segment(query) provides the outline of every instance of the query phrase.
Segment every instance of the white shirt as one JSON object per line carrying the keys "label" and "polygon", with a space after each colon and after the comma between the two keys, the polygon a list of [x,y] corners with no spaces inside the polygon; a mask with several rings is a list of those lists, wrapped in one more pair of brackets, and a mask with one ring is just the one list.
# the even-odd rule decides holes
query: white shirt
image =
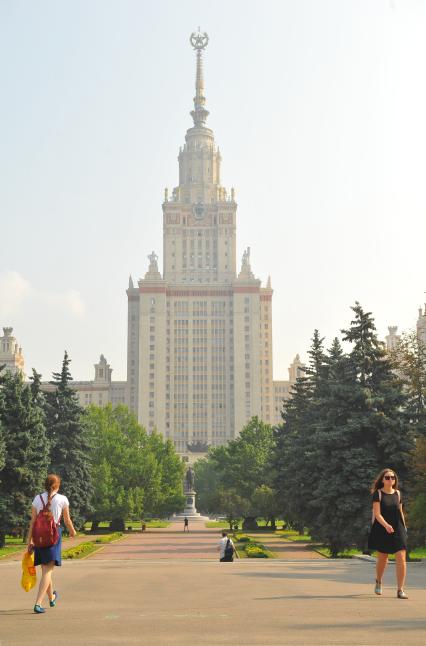
{"label": "white shirt", "polygon": [[[60,521],[64,507],[69,507],[69,502],[67,497],[57,492],[51,500],[50,507],[55,522],[57,525]],[[38,513],[44,508],[40,499],[40,495],[38,495],[33,499],[32,505]],[[41,495],[45,504],[47,504],[48,496],[47,492],[41,493]]]}
{"label": "white shirt", "polygon": [[225,551],[228,540],[229,540],[231,548],[235,546],[234,545],[232,541],[229,537],[225,536],[227,537],[222,537],[219,541],[219,547],[218,547],[220,554],[220,558],[224,558],[225,554]]}

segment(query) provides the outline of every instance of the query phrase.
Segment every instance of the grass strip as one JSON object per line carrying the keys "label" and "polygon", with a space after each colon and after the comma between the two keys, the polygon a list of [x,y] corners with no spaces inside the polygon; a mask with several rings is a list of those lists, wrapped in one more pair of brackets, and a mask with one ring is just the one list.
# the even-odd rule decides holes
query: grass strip
{"label": "grass strip", "polygon": [[250,536],[246,534],[239,534],[235,533],[233,536],[236,543],[235,546],[241,558],[276,558],[276,555],[260,542],[256,541]]}
{"label": "grass strip", "polygon": [[114,533],[100,537],[95,540],[82,543],[74,547],[68,549],[63,552],[62,558],[67,559],[77,559],[84,558],[101,548],[105,544],[119,540],[124,536],[121,532],[114,532]]}

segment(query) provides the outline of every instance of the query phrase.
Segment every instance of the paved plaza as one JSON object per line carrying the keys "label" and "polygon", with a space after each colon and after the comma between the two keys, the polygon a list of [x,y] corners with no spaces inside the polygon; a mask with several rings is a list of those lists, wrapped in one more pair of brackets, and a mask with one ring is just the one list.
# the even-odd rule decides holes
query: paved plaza
{"label": "paved plaza", "polygon": [[10,559],[0,563],[0,646],[54,643],[61,645],[141,644],[150,646],[176,644],[206,645],[225,644],[264,646],[270,645],[372,646],[382,642],[406,645],[423,645],[426,641],[426,563],[409,564],[409,601],[395,599],[394,566],[390,566],[385,579],[384,596],[380,598],[373,595],[374,563],[355,560],[325,560],[300,547],[275,560],[242,559],[233,563],[219,564],[215,552],[218,530],[205,530],[200,523],[198,529],[184,535],[177,524],[165,530],[151,530],[143,534],[131,534],[122,541],[106,546],[91,558],[72,562],[67,561],[56,572],[55,586],[61,594],[58,606],[39,616],[33,614],[34,592],[26,593],[20,588],[20,568],[18,562]]}

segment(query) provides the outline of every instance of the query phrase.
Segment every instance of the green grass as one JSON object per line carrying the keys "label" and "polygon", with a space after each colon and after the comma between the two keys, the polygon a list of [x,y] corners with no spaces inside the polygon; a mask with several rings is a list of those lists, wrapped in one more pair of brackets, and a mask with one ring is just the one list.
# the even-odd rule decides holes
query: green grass
{"label": "green grass", "polygon": [[145,522],[147,528],[167,528],[170,524],[170,522],[163,520],[156,519],[152,519]]}
{"label": "green grass", "polygon": [[[143,521],[147,528],[165,528],[169,526],[170,522],[165,520],[157,519],[148,519],[150,520]],[[126,521],[125,526],[126,530],[129,526],[134,530],[141,530],[142,521]],[[103,531],[110,528],[110,521],[101,521],[98,526],[99,530]],[[90,521],[85,523],[84,527],[85,531],[90,531],[92,524]]]}
{"label": "green grass", "polygon": [[220,528],[229,529],[229,523],[226,521],[206,521],[205,523],[205,527],[208,528]]}
{"label": "green grass", "polygon": [[27,543],[23,542],[22,538],[18,537],[14,537],[7,535],[6,537],[5,546],[2,548],[0,548],[0,558],[1,558],[10,554],[16,553],[21,551],[24,552],[26,548]]}
{"label": "green grass", "polygon": [[276,558],[276,554],[267,549],[263,544],[255,540],[250,535],[239,533],[233,534],[234,543],[240,558]]}
{"label": "green grass", "polygon": [[63,551],[62,558],[67,559],[78,559],[83,558],[98,550],[103,545],[111,542],[117,540],[124,535],[120,532],[115,532],[101,537],[100,537],[95,540],[82,543],[79,545],[68,549]]}

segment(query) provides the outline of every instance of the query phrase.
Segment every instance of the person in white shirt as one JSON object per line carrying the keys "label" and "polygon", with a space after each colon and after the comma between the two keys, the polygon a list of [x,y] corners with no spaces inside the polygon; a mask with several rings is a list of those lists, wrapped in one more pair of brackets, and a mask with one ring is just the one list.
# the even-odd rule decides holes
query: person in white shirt
{"label": "person in white shirt", "polygon": [[[220,558],[220,562],[228,562],[233,561],[234,553],[238,559],[239,557],[231,538],[229,538],[226,531],[222,531],[222,537],[219,541],[218,549]],[[229,554],[226,553],[228,550]]]}
{"label": "person in white shirt", "polygon": [[[34,550],[35,554],[34,564],[42,566],[42,575],[36,601],[34,608],[34,612],[39,614],[46,612],[42,605],[45,595],[47,594],[50,607],[54,607],[58,596],[56,591],[53,590],[52,577],[53,567],[61,565],[61,529],[59,525],[62,515],[71,537],[75,537],[76,533],[69,512],[69,502],[67,497],[58,493],[61,482],[60,477],[55,474],[51,474],[46,477],[45,485],[46,491],[36,496],[32,503],[32,515],[28,535],[28,551]],[[34,524],[38,514],[45,508],[51,512],[59,535],[56,543],[48,547],[39,547],[35,546],[32,537]]]}

